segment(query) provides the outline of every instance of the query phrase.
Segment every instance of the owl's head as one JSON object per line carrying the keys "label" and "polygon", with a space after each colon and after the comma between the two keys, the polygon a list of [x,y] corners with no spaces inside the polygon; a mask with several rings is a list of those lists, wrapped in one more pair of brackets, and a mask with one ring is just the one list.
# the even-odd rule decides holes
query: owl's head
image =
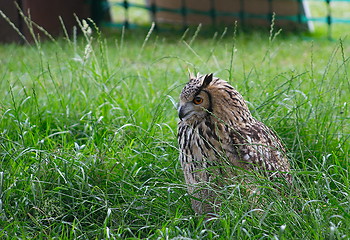
{"label": "owl's head", "polygon": [[194,120],[198,120],[203,119],[207,116],[213,115],[222,119],[223,120],[236,119],[236,122],[242,121],[249,117],[250,117],[250,112],[241,94],[238,92],[227,82],[218,78],[213,77],[213,73],[205,75],[199,75],[196,77],[190,77],[190,79],[183,89],[180,95],[180,103],[178,111],[179,117],[181,121]]}

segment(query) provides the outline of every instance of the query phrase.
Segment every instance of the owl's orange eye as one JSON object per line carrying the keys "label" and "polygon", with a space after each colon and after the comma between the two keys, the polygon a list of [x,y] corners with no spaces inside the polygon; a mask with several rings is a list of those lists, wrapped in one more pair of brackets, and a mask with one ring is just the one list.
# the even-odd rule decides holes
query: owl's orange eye
{"label": "owl's orange eye", "polygon": [[203,98],[200,97],[198,96],[193,99],[193,103],[197,105],[201,104],[203,102]]}

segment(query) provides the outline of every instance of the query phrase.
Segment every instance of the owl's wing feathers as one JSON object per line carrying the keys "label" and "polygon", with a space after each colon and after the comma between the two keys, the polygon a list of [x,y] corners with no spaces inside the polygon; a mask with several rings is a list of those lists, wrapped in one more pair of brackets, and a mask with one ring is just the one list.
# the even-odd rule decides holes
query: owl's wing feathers
{"label": "owl's wing feathers", "polygon": [[[230,128],[229,132],[230,144],[235,150],[240,163],[248,169],[254,169],[260,172],[265,172],[270,175],[274,172],[289,172],[289,163],[285,155],[285,151],[281,142],[274,132],[265,125],[259,121],[255,121],[245,128],[237,129]],[[234,161],[237,161],[237,159],[230,158]]]}

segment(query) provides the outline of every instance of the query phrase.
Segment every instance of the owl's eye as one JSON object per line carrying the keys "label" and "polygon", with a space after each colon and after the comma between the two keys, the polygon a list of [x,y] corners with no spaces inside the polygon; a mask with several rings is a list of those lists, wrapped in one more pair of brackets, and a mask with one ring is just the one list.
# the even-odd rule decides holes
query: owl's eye
{"label": "owl's eye", "polygon": [[197,96],[193,99],[193,103],[197,105],[201,104],[203,102],[203,98],[202,98],[198,96]]}

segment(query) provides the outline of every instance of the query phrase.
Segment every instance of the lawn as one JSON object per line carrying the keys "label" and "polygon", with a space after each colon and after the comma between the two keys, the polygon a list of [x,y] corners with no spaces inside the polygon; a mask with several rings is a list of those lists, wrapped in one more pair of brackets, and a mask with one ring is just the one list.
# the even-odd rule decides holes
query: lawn
{"label": "lawn", "polygon": [[[231,29],[211,34],[201,34],[201,29],[194,29],[183,35],[142,31],[114,31],[103,34],[90,34],[87,27],[84,35],[27,45],[0,45],[0,86],[2,93],[0,106],[0,239],[119,239],[123,238],[180,239],[350,239],[350,166],[349,151],[350,123],[349,119],[350,79],[349,59],[350,47],[348,39],[333,41],[323,39],[306,40],[301,36],[259,32],[245,33]],[[254,116],[276,131],[286,145],[293,170],[294,184],[287,192],[275,192],[270,181],[260,181],[261,194],[253,200],[243,193],[244,186],[237,182],[221,190],[225,201],[217,217],[207,220],[202,216],[195,215],[191,207],[178,157],[176,134],[178,96],[188,77],[188,69],[192,72],[209,73],[229,81],[245,97]]]}

